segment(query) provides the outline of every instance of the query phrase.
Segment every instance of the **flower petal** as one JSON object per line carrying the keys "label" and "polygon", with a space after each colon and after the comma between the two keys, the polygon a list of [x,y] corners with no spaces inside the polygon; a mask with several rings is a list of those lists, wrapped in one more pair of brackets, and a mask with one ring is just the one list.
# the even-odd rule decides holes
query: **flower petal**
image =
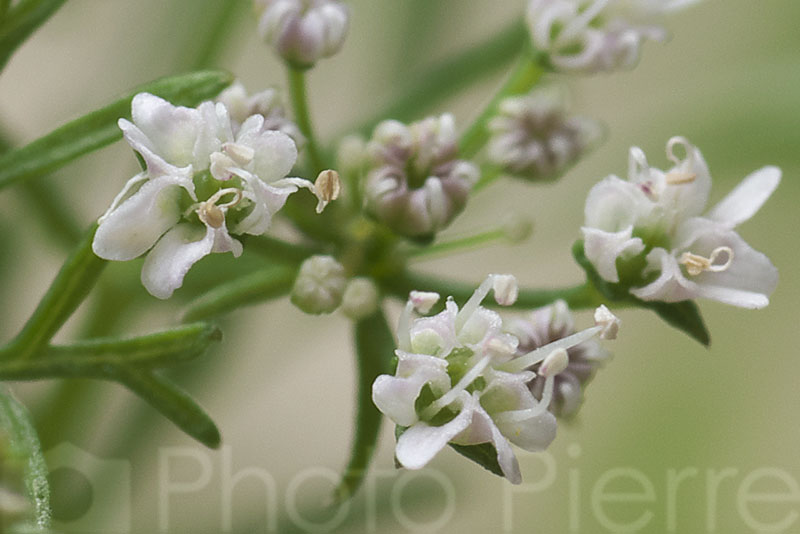
{"label": "flower petal", "polygon": [[660,275],[655,281],[643,287],[631,289],[631,293],[642,300],[651,301],[677,302],[696,298],[699,294],[699,289],[695,283],[685,278],[675,257],[663,248],[655,248],[647,255],[648,271],[660,270]]}
{"label": "flower petal", "polygon": [[162,176],[145,182],[138,191],[120,204],[116,209],[105,214],[101,220],[93,241],[93,250],[99,257],[110,260],[125,261],[138,257],[152,247],[164,233],[178,222],[181,217],[179,203],[182,188],[186,188],[188,178],[184,176]]}
{"label": "flower petal", "polygon": [[729,228],[733,228],[754,215],[772,194],[780,183],[781,177],[781,170],[773,166],[767,166],[750,174],[732,191],[708,213],[707,217]]}
{"label": "flower petal", "polygon": [[446,371],[447,364],[445,360],[429,356],[413,354],[397,351],[398,363],[397,376],[381,375],[373,383],[372,398],[376,407],[398,425],[409,426],[417,422],[418,418],[415,407],[415,403],[424,385],[430,382],[435,390],[442,390],[448,388],[451,383]]}
{"label": "flower petal", "polygon": [[148,93],[140,93],[135,96],[132,102],[132,114],[133,122],[150,142],[150,149],[165,160],[169,164],[181,167],[187,166],[193,163],[193,153],[197,139],[203,124],[200,112],[195,109],[179,106],[175,106],[163,99]]}
{"label": "flower petal", "polygon": [[466,429],[472,421],[474,411],[478,405],[477,401],[468,393],[464,391],[459,398],[461,405],[461,409],[458,415],[451,421],[441,426],[431,426],[423,422],[419,422],[408,428],[398,439],[395,454],[399,463],[409,469],[419,469],[423,467],[457,435]]}
{"label": "flower petal", "polygon": [[289,136],[282,132],[271,130],[262,130],[264,117],[260,115],[253,115],[244,122],[236,138],[236,142],[247,146],[253,149],[255,153],[253,162],[246,168],[266,183],[272,183],[288,175],[297,160],[297,149],[295,143]]}
{"label": "flower petal", "polygon": [[256,176],[241,169],[231,169],[232,172],[242,178],[245,184],[244,196],[254,204],[252,211],[233,228],[234,233],[240,234],[263,235],[270,227],[272,218],[283,206],[290,195],[299,189],[294,185],[288,184],[277,187],[267,184]]}
{"label": "flower petal", "polygon": [[618,232],[632,226],[639,226],[637,223],[649,214],[653,207],[653,203],[647,197],[639,185],[622,180],[615,176],[610,176],[592,187],[587,198],[585,206],[585,226],[609,232]]}
{"label": "flower petal", "polygon": [[619,282],[619,277],[616,266],[616,260],[620,257],[632,257],[642,252],[645,246],[641,238],[631,236],[634,228],[630,226],[617,232],[609,232],[587,227],[582,228],[584,239],[584,253],[603,279],[613,283]]}

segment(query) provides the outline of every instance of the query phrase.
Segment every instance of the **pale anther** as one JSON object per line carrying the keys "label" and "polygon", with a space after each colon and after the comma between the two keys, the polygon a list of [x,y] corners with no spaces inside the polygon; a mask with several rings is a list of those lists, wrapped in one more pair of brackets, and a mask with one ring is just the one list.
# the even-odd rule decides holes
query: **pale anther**
{"label": "pale anther", "polygon": [[[235,188],[225,188],[219,190],[207,200],[199,203],[196,208],[197,215],[203,223],[207,224],[213,228],[219,228],[224,224],[225,218],[225,212],[228,208],[236,206],[242,199],[242,190]],[[217,206],[217,203],[221,198],[228,194],[233,194],[234,198],[230,201]]]}
{"label": "pale anther", "polygon": [[558,348],[549,354],[544,360],[537,373],[545,377],[555,376],[565,370],[569,363],[569,358],[566,349],[562,348]]}
{"label": "pale anther", "polygon": [[[683,253],[678,261],[685,266],[689,275],[696,276],[704,272],[722,272],[728,269],[732,264],[734,257],[734,251],[729,247],[724,246],[714,249],[708,258],[688,252]],[[721,253],[726,253],[726,262],[717,265],[716,261]]]}
{"label": "pale anther", "polygon": [[422,314],[427,314],[438,301],[440,299],[440,295],[436,292],[414,291],[410,292],[409,300],[415,310]]}
{"label": "pale anther", "polygon": [[674,185],[679,185],[694,182],[698,176],[694,173],[685,172],[679,171],[673,171],[666,174],[665,179],[667,184]]}
{"label": "pale anther", "polygon": [[244,166],[252,162],[255,156],[255,151],[253,148],[237,143],[231,143],[230,142],[222,144],[222,149],[237,165]]}
{"label": "pale anther", "polygon": [[321,213],[326,205],[330,202],[338,198],[341,190],[341,183],[339,173],[334,170],[329,169],[321,171],[314,183],[314,192],[319,201],[316,209],[317,213]]}

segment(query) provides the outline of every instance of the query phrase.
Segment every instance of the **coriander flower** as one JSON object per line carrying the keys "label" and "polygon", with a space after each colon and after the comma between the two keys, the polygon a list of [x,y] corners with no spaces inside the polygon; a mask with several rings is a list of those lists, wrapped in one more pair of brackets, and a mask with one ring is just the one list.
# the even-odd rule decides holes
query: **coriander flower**
{"label": "coriander flower", "polygon": [[[604,281],[625,284],[633,295],[643,300],[674,302],[702,297],[745,308],[761,308],[767,305],[778,280],[777,270],[766,256],[750,247],[735,231],[735,227],[755,214],[780,183],[781,171],[775,167],[765,167],[747,176],[739,185],[711,210],[705,211],[712,183],[709,170],[699,150],[682,137],[674,137],[667,143],[667,155],[676,165],[666,172],[650,167],[642,150],[634,146],[630,151],[628,181],[610,176],[594,186],[588,196],[585,209],[584,252]],[[683,160],[674,153],[679,145],[687,152]]]}
{"label": "coriander flower", "polygon": [[238,257],[242,252],[242,244],[230,234],[263,234],[269,228],[272,216],[283,206],[289,195],[302,186],[314,190],[314,184],[299,178],[285,178],[298,157],[295,144],[285,133],[264,129],[265,119],[260,115],[249,116],[235,133],[226,107],[220,103],[205,102],[196,109],[176,106],[152,94],[142,93],[135,96],[132,103],[132,122],[120,118],[119,125],[126,140],[145,162],[146,169],[130,179],[102,217],[93,241],[93,250],[99,257],[110,260],[127,261],[147,253],[141,275],[142,283],[151,294],[159,298],[168,298],[182,283],[185,275],[193,264],[210,253],[229,252]]}
{"label": "coriander flower", "polygon": [[[576,414],[583,400],[583,390],[595,373],[610,357],[609,352],[595,339],[590,339],[567,349],[569,362],[565,370],[555,376],[553,399],[549,408],[557,417],[570,417]],[[566,302],[560,300],[550,305],[533,311],[527,319],[517,319],[510,322],[507,330],[518,338],[519,342],[517,353],[521,355],[575,333],[574,320]],[[537,399],[541,400],[546,382],[544,377],[538,376],[527,384],[531,391]],[[532,371],[537,371],[540,366],[535,366]]]}
{"label": "coriander flower", "polygon": [[498,115],[491,120],[488,125],[492,134],[487,149],[488,158],[506,173],[519,178],[534,181],[555,179],[580,158],[583,153],[601,137],[601,127],[597,122],[583,117],[567,115],[562,97],[554,92],[535,91],[527,95],[507,98],[500,103]]}
{"label": "coriander flower", "polygon": [[392,120],[384,121],[377,126],[366,148],[370,160],[364,188],[366,211],[399,234],[414,238],[427,239],[448,225],[465,207],[469,193],[479,174],[478,168],[472,163],[457,158],[457,142],[453,115],[445,114],[408,125]]}
{"label": "coriander flower", "polygon": [[[497,455],[497,463],[504,476],[514,483],[522,481],[519,467],[510,442],[530,451],[543,451],[555,438],[556,420],[548,408],[553,397],[555,377],[569,366],[567,349],[605,332],[606,326],[599,325],[523,354],[518,354],[519,339],[504,331],[500,315],[481,306],[481,302],[493,289],[497,303],[504,305],[512,304],[517,294],[514,278],[507,275],[490,275],[461,309],[451,298],[447,300],[445,310],[431,317],[411,318],[412,311],[427,312],[439,297],[436,293],[412,292],[398,325],[397,369],[394,376],[380,375],[373,384],[373,400],[378,409],[404,429],[397,442],[396,457],[401,466],[419,470],[449,443],[466,446],[490,443]],[[540,399],[534,396],[528,384],[538,376],[544,377],[545,384]]]}
{"label": "coriander flower", "polygon": [[276,52],[286,61],[300,68],[309,68],[320,59],[330,57],[340,50],[344,42],[349,24],[349,8],[340,0],[255,0],[255,7],[260,12],[259,31],[263,39],[273,46]]}
{"label": "coriander flower", "polygon": [[249,116],[260,115],[264,117],[263,129],[283,132],[291,138],[296,144],[298,151],[304,147],[306,140],[299,128],[294,122],[287,118],[285,109],[277,90],[272,88],[248,96],[246,90],[239,80],[220,93],[215,101],[223,103],[229,112],[234,135]]}
{"label": "coriander flower", "polygon": [[645,40],[665,41],[668,32],[656,22],[663,15],[695,3],[700,0],[530,0],[527,12],[527,19],[533,43],[536,48],[547,52],[551,63],[559,70],[593,73],[634,67],[639,57],[639,49]]}

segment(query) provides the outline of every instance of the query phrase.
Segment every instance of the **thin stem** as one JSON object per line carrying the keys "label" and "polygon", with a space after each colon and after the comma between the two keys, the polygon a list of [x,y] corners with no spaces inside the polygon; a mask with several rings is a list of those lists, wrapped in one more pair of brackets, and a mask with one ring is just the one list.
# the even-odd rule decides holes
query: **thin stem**
{"label": "thin stem", "polygon": [[261,254],[278,263],[289,264],[293,264],[300,263],[312,255],[321,251],[318,248],[310,245],[287,242],[267,235],[261,236],[246,236],[246,249]]}
{"label": "thin stem", "polygon": [[47,292],[32,315],[16,338],[4,350],[0,350],[0,358],[7,357],[24,359],[31,356],[44,347],[83,301],[97,281],[107,261],[96,256],[92,249],[92,243],[97,225],[91,227],[78,247],[67,259]]}
{"label": "thin stem", "polygon": [[469,159],[476,155],[489,139],[488,123],[497,113],[501,101],[510,96],[526,93],[538,83],[544,73],[544,67],[532,56],[525,52],[505,83],[474,122],[469,126],[462,136],[459,144],[461,157]]}
{"label": "thin stem", "polygon": [[430,246],[411,250],[408,254],[408,258],[416,258],[425,259],[430,256],[466,249],[473,248],[494,241],[507,238],[504,229],[495,229],[474,235],[434,244]]}
{"label": "thin stem", "polygon": [[288,77],[290,97],[296,123],[307,140],[306,146],[306,150],[315,175],[319,172],[325,169],[320,150],[315,137],[310,116],[307,96],[305,71],[288,65]]}
{"label": "thin stem", "polygon": [[502,169],[496,166],[493,166],[482,169],[481,176],[477,183],[472,187],[472,193],[475,193],[483,189],[495,181],[503,174]]}
{"label": "thin stem", "polygon": [[[505,308],[518,309],[532,309],[548,305],[559,299],[564,299],[572,309],[588,309],[593,308],[603,303],[605,299],[589,282],[570,287],[553,289],[534,289],[520,288],[517,301],[512,305]],[[384,281],[384,291],[402,300],[406,300],[410,291],[415,290],[436,292],[444,296],[451,296],[458,302],[466,302],[474,292],[476,285],[462,283],[406,272],[404,275]],[[490,306],[498,306],[490,299],[484,302]]]}
{"label": "thin stem", "polygon": [[248,2],[240,0],[227,0],[214,12],[210,18],[211,29],[206,34],[199,47],[195,46],[188,47],[192,50],[187,50],[187,56],[193,58],[191,62],[192,66],[190,70],[208,69],[218,64],[221,56],[231,39],[237,35],[236,29],[238,20],[247,10]]}
{"label": "thin stem", "polygon": [[348,130],[368,135],[377,123],[387,118],[408,121],[418,118],[421,113],[455,94],[464,90],[473,83],[502,68],[523,48],[528,38],[528,33],[523,20],[520,18],[487,39],[444,60],[416,75],[409,75],[404,78],[412,80],[393,103],[357,126]]}

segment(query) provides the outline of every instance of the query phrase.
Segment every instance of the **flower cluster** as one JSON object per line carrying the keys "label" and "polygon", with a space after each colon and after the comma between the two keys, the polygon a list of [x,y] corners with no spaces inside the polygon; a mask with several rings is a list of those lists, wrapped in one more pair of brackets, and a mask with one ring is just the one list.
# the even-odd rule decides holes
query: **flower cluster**
{"label": "flower cluster", "polygon": [[489,122],[489,128],[492,133],[487,149],[487,155],[492,162],[500,167],[503,172],[519,178],[535,181],[555,179],[580,158],[601,137],[602,127],[594,120],[577,116],[567,116],[562,97],[555,92],[537,91],[527,95],[507,98],[500,103],[498,115]]}
{"label": "flower cluster", "polygon": [[142,269],[142,283],[151,294],[160,298],[167,298],[182,285],[183,278],[193,264],[211,252],[232,252],[236,257],[242,253],[242,244],[230,234],[262,235],[269,229],[272,217],[284,204],[290,194],[302,186],[316,192],[314,184],[301,178],[286,178],[297,158],[297,146],[287,134],[269,128],[263,115],[254,113],[239,124],[232,122],[225,104],[206,102],[195,108],[177,107],[154,95],[141,92],[132,101],[132,122],[121,118],[119,124],[126,140],[145,162],[145,169],[129,180],[106,213],[100,218],[92,249],[100,258],[122,261],[131,260],[149,251]]}
{"label": "flower cluster", "polygon": [[430,237],[445,227],[464,209],[471,189],[479,176],[479,170],[473,163],[459,159],[453,115],[445,114],[408,125],[392,120],[384,121],[377,126],[366,148],[369,160],[364,192],[366,211],[401,235],[422,239]]}
{"label": "flower cluster", "polygon": [[338,0],[255,0],[256,9],[260,12],[259,31],[263,39],[272,45],[277,53],[286,61],[300,68],[312,67],[319,59],[333,56],[343,45],[349,25],[349,11],[347,6]]}
{"label": "flower cluster", "polygon": [[[781,171],[775,167],[765,167],[751,174],[711,210],[705,211],[711,185],[710,173],[700,151],[682,137],[674,137],[667,143],[667,155],[675,164],[666,172],[650,167],[642,150],[637,147],[630,148],[628,181],[611,176],[596,184],[589,193],[585,207],[584,252],[602,278],[608,282],[624,284],[634,296],[644,300],[674,302],[703,297],[746,308],[760,308],[766,306],[778,280],[777,270],[765,255],[751,248],[735,231],[735,227],[755,214],[780,183]],[[679,145],[686,151],[682,160],[674,152]]]}
{"label": "flower cluster", "polygon": [[[523,353],[518,338],[504,330],[502,318],[495,312],[482,307],[481,303],[492,289],[499,305],[510,305],[516,300],[516,281],[510,275],[490,275],[461,309],[451,298],[447,300],[445,310],[431,317],[411,318],[413,310],[426,314],[440,297],[434,293],[412,292],[398,326],[397,370],[394,376],[380,375],[373,384],[373,400],[378,408],[404,430],[397,440],[396,455],[399,464],[411,469],[422,468],[449,442],[460,447],[489,443],[497,453],[497,464],[505,477],[513,483],[521,482],[521,475],[510,442],[530,451],[542,451],[554,440],[556,431],[556,418],[548,409],[554,396],[555,378],[569,367],[569,350],[596,336],[614,338],[619,321],[603,307],[596,312],[596,326]],[[538,398],[532,390],[538,377],[544,382]]]}
{"label": "flower cluster", "polygon": [[592,73],[634,67],[639,57],[639,49],[646,39],[661,41],[667,38],[667,32],[653,21],[666,13],[681,9],[699,0],[530,0],[527,13],[527,19],[533,43],[536,48],[547,52],[551,63],[560,70]]}

